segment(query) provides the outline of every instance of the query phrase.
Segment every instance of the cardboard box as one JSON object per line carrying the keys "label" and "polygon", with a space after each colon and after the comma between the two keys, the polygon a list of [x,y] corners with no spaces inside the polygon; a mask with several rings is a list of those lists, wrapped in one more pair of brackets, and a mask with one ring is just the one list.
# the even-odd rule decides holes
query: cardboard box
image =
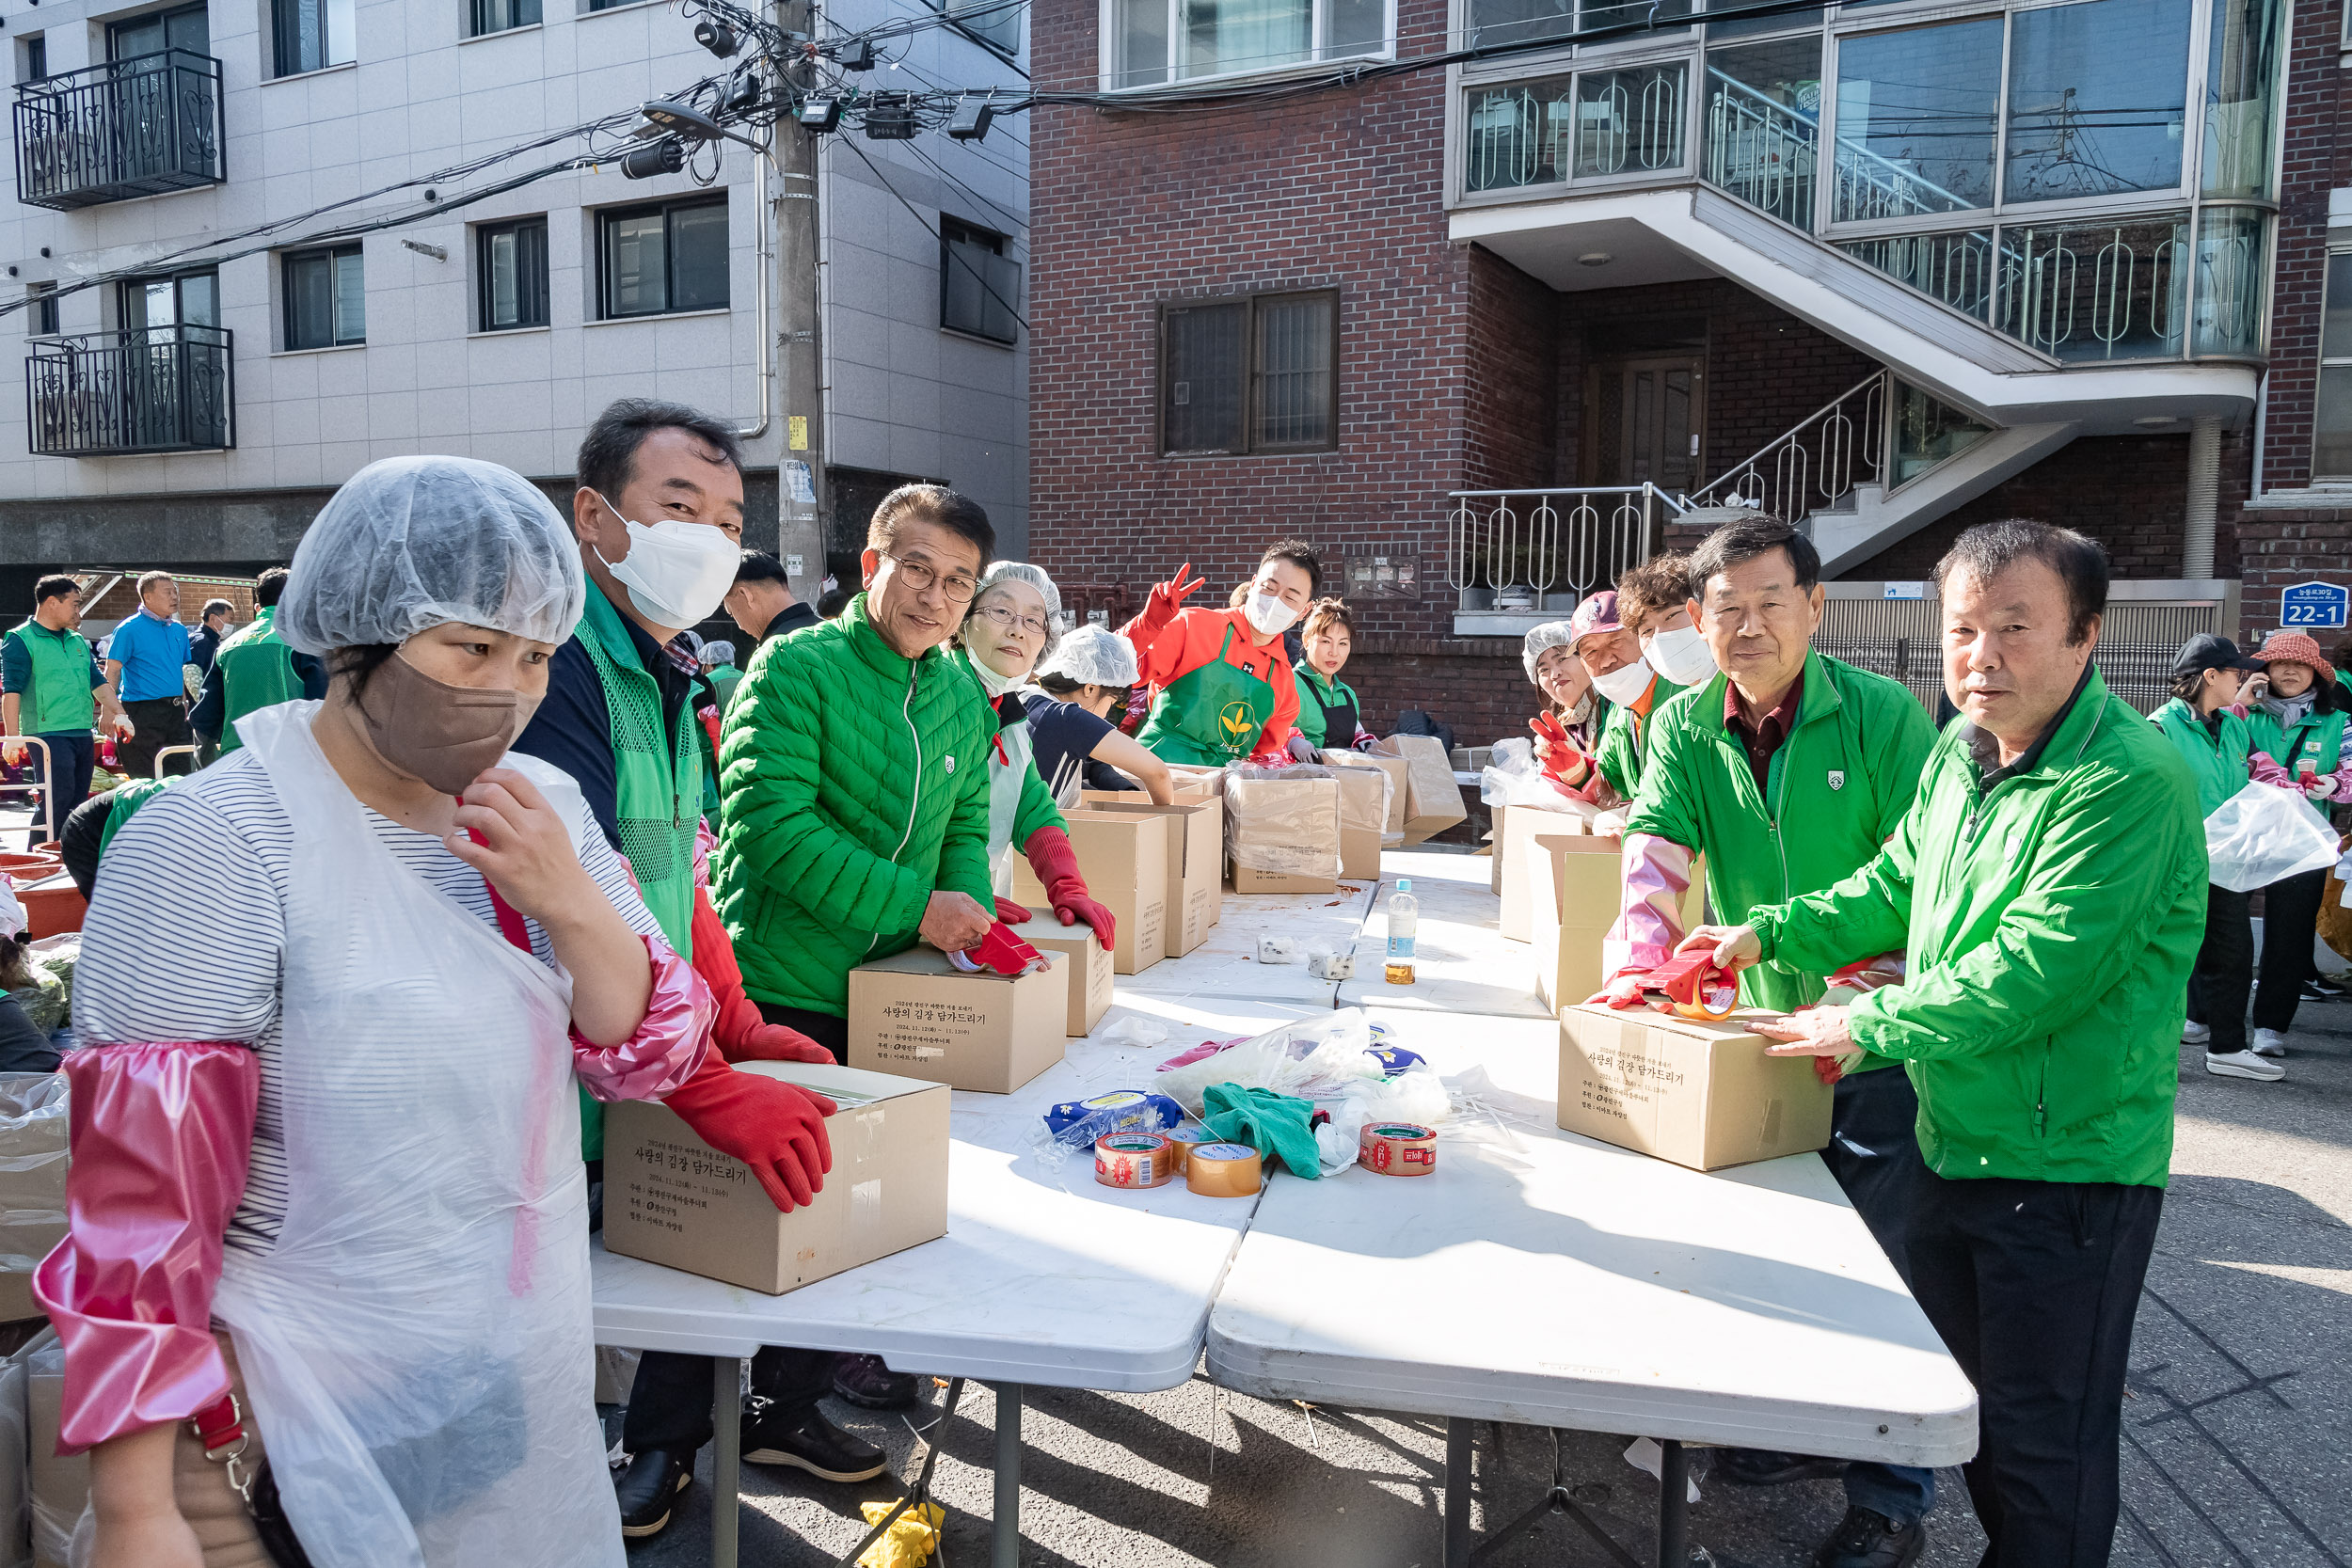
{"label": "cardboard box", "polygon": [[1341,767],[1333,768],[1338,787],[1340,876],[1345,879],[1379,879],[1389,784],[1384,773],[1373,768]]}
{"label": "cardboard box", "polygon": [[1049,953],[1056,970],[1008,978],[993,972],[967,974],[953,967],[943,952],[920,945],[857,967],[848,975],[849,1065],[856,1069],[920,1077],[963,1090],[1008,1094],[1063,1058],[1068,1001],[1073,983],[1068,955]]}
{"label": "cardboard box", "polygon": [[1064,927],[1051,911],[1040,911],[1027,922],[1008,927],[1041,951],[1063,955],[1069,962],[1057,968],[1066,978],[1066,1015],[1063,1033],[1071,1038],[1088,1035],[1112,1004],[1114,988],[1112,956],[1096,938],[1093,928],[1083,921]]}
{"label": "cardboard box", "polygon": [[[1622,841],[1619,837],[1547,832],[1535,834],[1530,846],[1528,897],[1537,999],[1550,1009],[1580,1004],[1598,991],[1604,982],[1601,948],[1622,905]],[[1679,907],[1684,930],[1702,923],[1704,859],[1694,860],[1692,881]]]}
{"label": "cardboard box", "polygon": [[1163,816],[1168,820],[1169,854],[1168,878],[1168,906],[1165,957],[1180,958],[1199,947],[1221,917],[1224,847],[1222,797],[1209,793],[1179,794],[1175,805],[1159,807],[1134,797],[1113,798],[1106,792],[1082,791],[1079,811],[1147,812]]}
{"label": "cardboard box", "polygon": [[1407,768],[1406,815],[1402,829],[1404,844],[1410,845],[1427,840],[1468,817],[1447,750],[1434,737],[1400,735],[1376,743],[1374,754],[1402,759]]}
{"label": "cardboard box", "polygon": [[946,1085],[829,1065],[758,1061],[738,1064],[736,1070],[781,1078],[832,1098],[840,1108],[827,1121],[834,1165],[810,1204],[781,1214],[743,1164],[705,1145],[675,1114],[654,1101],[619,1101],[607,1108],[603,1239],[610,1251],[777,1295],[946,1234],[949,1090]]}
{"label": "cardboard box", "polygon": [[1228,778],[1225,794],[1227,846],[1232,863],[1232,887],[1237,894],[1309,894],[1336,892],[1340,854],[1337,781],[1330,778]]}
{"label": "cardboard box", "polygon": [[1317,752],[1318,761],[1325,766],[1379,769],[1390,778],[1391,786],[1387,794],[1387,817],[1382,827],[1385,847],[1395,847],[1403,846],[1406,813],[1409,791],[1408,766],[1403,758],[1347,750],[1324,750]]}
{"label": "cardboard box", "polygon": [[1491,826],[1486,840],[1490,858],[1490,892],[1498,895],[1502,893],[1503,862],[1502,853],[1503,837],[1508,807],[1497,803],[1490,808]]}
{"label": "cardboard box", "polygon": [[1527,942],[1532,940],[1531,903],[1530,897],[1532,842],[1538,834],[1590,833],[1585,820],[1572,813],[1549,811],[1540,807],[1523,806],[1512,811],[1498,828],[1495,843],[1501,899],[1500,930],[1508,941]]}
{"label": "cardboard box", "polygon": [[1740,1020],[1767,1015],[1742,1011],[1721,1022],[1686,1020],[1674,1014],[1581,1006],[1562,1008],[1557,1125],[1566,1131],[1705,1171],[1820,1149],[1829,1142],[1834,1091],[1816,1075],[1811,1057],[1765,1055],[1770,1041],[1746,1030]]}
{"label": "cardboard box", "polygon": [[[1166,956],[1168,900],[1168,819],[1151,811],[1126,812],[1086,810],[1065,815],[1071,841],[1090,895],[1111,912],[1115,927],[1114,972],[1120,974],[1139,974]],[[1012,878],[1010,899],[1034,910],[1047,907],[1047,895],[1024,855],[1009,856]]]}

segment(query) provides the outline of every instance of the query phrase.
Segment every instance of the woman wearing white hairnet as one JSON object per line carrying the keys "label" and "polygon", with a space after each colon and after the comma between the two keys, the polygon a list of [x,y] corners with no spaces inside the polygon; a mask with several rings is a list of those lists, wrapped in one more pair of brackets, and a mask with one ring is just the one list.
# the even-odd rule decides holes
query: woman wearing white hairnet
{"label": "woman wearing white hairnet", "polygon": [[998,729],[990,754],[990,857],[998,920],[1015,924],[1030,919],[1030,911],[1011,901],[1011,847],[1019,845],[1064,926],[1085,920],[1106,951],[1114,947],[1115,925],[1111,912],[1091,897],[1077,865],[1065,821],[1033,764],[1025,697],[1038,689],[1028,679],[1041,655],[1050,652],[1058,638],[1059,593],[1048,575],[1031,563],[999,561],[987,567],[955,639],[954,657],[973,675],[998,716]]}
{"label": "woman wearing white hairnet", "polygon": [[1108,715],[1124,711],[1140,675],[1133,643],[1104,626],[1089,624],[1073,627],[1037,665],[1033,679],[1041,689],[1025,698],[1036,768],[1059,808],[1073,809],[1083,789],[1135,790],[1138,784],[1155,805],[1168,805],[1174,801],[1174,779],[1168,764],[1118,728]]}
{"label": "woman wearing white hairnet", "polygon": [[291,646],[327,658],[329,696],[262,709],[240,721],[245,748],[149,802],[110,845],[87,915],[78,974],[67,1236],[37,1271],[34,1289],[65,1343],[61,1449],[90,1451],[89,1544],[98,1568],[197,1568],[205,1547],[286,1561],[289,1532],[317,1568],[619,1568],[624,1555],[592,1392],[586,1205],[574,1078],[602,1099],[663,1098],[707,1138],[759,1165],[760,1144],[727,1126],[735,1075],[708,1049],[710,993],[666,944],[565,774],[505,750],[544,692],[548,657],[582,612],[582,578],[568,529],[539,491],[505,469],[455,458],[375,463],[337,491],[298,548],[277,623]]}
{"label": "woman wearing white hairnet", "polygon": [[1528,723],[1534,736],[1534,752],[1547,776],[1572,796],[1605,807],[1618,802],[1596,763],[1610,707],[1576,652],[1573,625],[1565,620],[1538,625],[1523,637],[1522,658],[1529,678],[1548,699],[1545,711]]}

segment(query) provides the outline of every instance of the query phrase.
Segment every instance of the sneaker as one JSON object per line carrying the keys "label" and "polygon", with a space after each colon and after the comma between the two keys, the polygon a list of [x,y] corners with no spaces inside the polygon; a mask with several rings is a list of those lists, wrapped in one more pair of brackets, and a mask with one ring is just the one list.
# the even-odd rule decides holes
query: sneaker
{"label": "sneaker", "polygon": [[2317,978],[2308,978],[2303,983],[2301,996],[2303,1000],[2314,1002],[2328,1002],[2342,999],[2346,993],[2345,988],[2334,985],[2326,980]]}
{"label": "sneaker", "polygon": [[2258,1054],[2267,1057],[2284,1057],[2287,1053],[2287,1048],[2282,1033],[2277,1030],[2258,1028],[2253,1033],[2252,1050]]}
{"label": "sneaker", "polygon": [[1724,1449],[1713,1451],[1707,1474],[1708,1479],[1739,1485],[1758,1486],[1777,1485],[1803,1480],[1826,1479],[1842,1476],[1849,1465],[1847,1461],[1796,1455],[1778,1451],[1745,1449]]}
{"label": "sneaker", "polygon": [[675,1497],[691,1484],[694,1450],[654,1449],[629,1456],[627,1465],[613,1474],[624,1539],[645,1539],[660,1532],[671,1523]]}
{"label": "sneaker", "polygon": [[2272,1082],[2282,1079],[2287,1073],[2284,1067],[2249,1050],[2228,1053],[2207,1053],[2204,1069],[2212,1075]]}
{"label": "sneaker", "polygon": [[2205,1044],[2210,1040],[2211,1033],[2208,1025],[2192,1021],[2185,1022],[2181,1037],[2184,1044]]}
{"label": "sneaker", "polygon": [[747,1463],[798,1467],[823,1480],[841,1482],[863,1481],[882,1474],[888,1458],[882,1449],[834,1427],[813,1405],[787,1408],[766,1399],[753,1399],[741,1421],[742,1459]]}
{"label": "sneaker", "polygon": [[880,1356],[869,1354],[842,1354],[834,1362],[833,1381],[834,1394],[851,1404],[868,1410],[910,1409],[920,1402],[920,1385],[916,1376],[891,1371]]}
{"label": "sneaker", "polygon": [[1814,1568],[1907,1568],[1922,1554],[1926,1538],[1925,1527],[1917,1521],[1903,1527],[1866,1507],[1851,1506],[1838,1525],[1813,1556]]}

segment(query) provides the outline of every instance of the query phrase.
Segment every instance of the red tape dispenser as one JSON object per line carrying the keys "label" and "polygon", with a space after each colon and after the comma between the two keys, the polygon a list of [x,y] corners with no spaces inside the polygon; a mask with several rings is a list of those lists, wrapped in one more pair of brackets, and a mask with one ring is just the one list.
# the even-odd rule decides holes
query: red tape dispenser
{"label": "red tape dispenser", "polygon": [[1642,990],[1662,994],[1677,1015],[1693,1020],[1719,1021],[1729,1016],[1738,1006],[1737,981],[1718,968],[1709,953],[1695,950],[1673,956],[1640,978]]}
{"label": "red tape dispenser", "polygon": [[969,974],[993,972],[1013,979],[1025,974],[1051,969],[1051,959],[1001,923],[992,923],[987,934],[976,948],[961,952],[951,951],[946,955],[953,967]]}

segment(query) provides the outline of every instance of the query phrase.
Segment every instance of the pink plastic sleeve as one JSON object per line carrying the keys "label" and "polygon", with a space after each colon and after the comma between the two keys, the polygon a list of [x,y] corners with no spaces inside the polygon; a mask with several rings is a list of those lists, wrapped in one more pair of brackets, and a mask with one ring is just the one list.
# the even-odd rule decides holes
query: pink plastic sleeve
{"label": "pink plastic sleeve", "polygon": [[2322,803],[2334,804],[2352,802],[2352,760],[2347,760],[2335,773],[2325,776],[2332,781],[2334,786],[2329,794],[2320,799]]}
{"label": "pink plastic sleeve", "polygon": [[692,1076],[710,1046],[718,1008],[709,988],[689,962],[656,938],[642,937],[651,961],[652,984],[644,1017],[631,1038],[613,1046],[597,1046],[572,1033],[575,1072],[593,1098],[604,1101],[661,1098]]}
{"label": "pink plastic sleeve", "polygon": [[58,1452],[70,1455],[108,1439],[190,1416],[217,1401],[229,1387],[228,1372],[210,1328],[211,1305],[222,1268],[223,1239],[246,1180],[260,1081],[259,1059],[244,1045],[212,1042],[102,1045],[71,1052],[63,1061],[71,1094],[67,1234],[34,1274],[33,1291],[64,1343],[64,1375]]}
{"label": "pink plastic sleeve", "polygon": [[2283,788],[2300,789],[2295,781],[2281,766],[2265,752],[2258,750],[2249,752],[2249,775],[2252,782]]}
{"label": "pink plastic sleeve", "polygon": [[1692,858],[1690,849],[1648,833],[1628,833],[1623,853],[1624,889],[1619,918],[1603,939],[1602,974],[1609,980],[1628,973],[1643,973],[1665,961],[1684,934],[1680,923],[1679,902],[1691,883]]}

